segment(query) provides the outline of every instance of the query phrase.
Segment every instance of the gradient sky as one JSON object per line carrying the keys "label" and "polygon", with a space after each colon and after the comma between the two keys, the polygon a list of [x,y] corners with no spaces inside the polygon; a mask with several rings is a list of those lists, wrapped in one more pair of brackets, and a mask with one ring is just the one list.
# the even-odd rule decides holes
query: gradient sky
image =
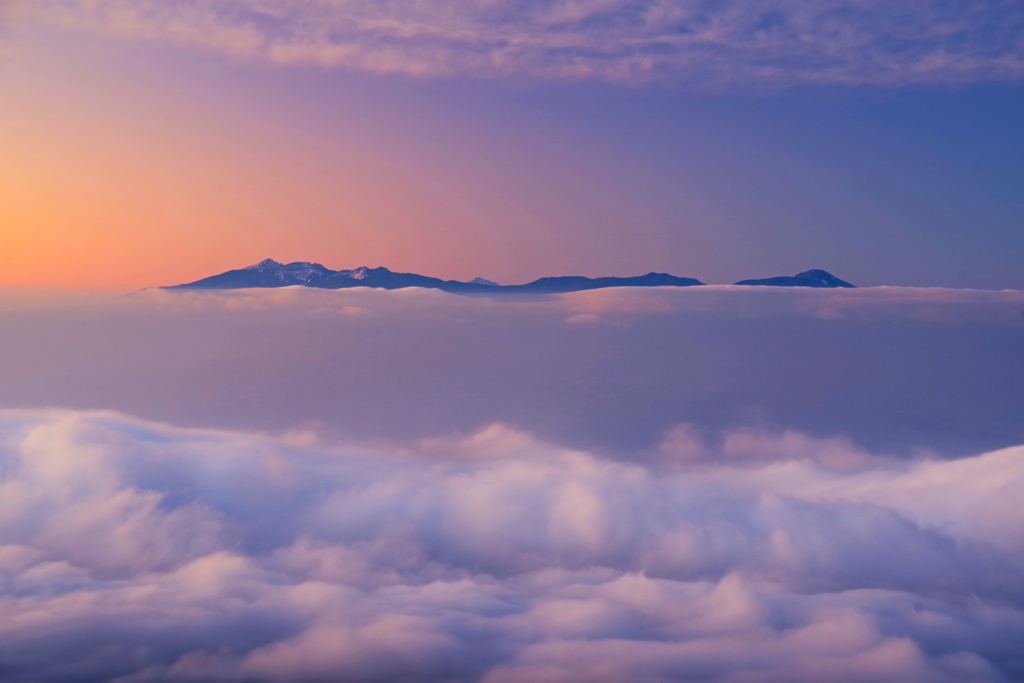
{"label": "gradient sky", "polygon": [[[1024,680],[1024,268],[1024,3],[1020,0],[0,0],[0,677],[6,683],[378,682],[708,683],[1002,683]],[[517,283],[552,274],[638,275],[655,269],[719,284],[822,267],[858,285],[915,285],[842,288],[712,286],[611,288],[531,297],[465,296],[423,288],[173,290],[150,287],[188,281],[269,258]]]}
{"label": "gradient sky", "polygon": [[460,0],[448,3],[116,0],[5,2],[0,74],[0,286],[129,289],[183,282],[265,259],[318,261],[332,268],[376,266],[460,279],[482,276],[509,284],[551,274],[633,275],[655,270],[721,283],[822,267],[853,283],[1024,289],[1024,10],[1017,2],[860,2],[781,0],[763,3],[638,0]]}

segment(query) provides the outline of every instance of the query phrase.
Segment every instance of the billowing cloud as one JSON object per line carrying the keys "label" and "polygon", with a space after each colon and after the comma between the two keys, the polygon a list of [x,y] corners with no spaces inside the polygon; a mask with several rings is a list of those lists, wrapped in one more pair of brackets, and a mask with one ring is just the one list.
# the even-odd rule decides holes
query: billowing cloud
{"label": "billowing cloud", "polygon": [[1020,678],[1024,635],[1024,449],[1017,447],[958,460],[891,460],[857,450],[847,442],[790,433],[732,432],[698,456],[676,457],[693,431],[682,425],[666,438],[660,464],[643,466],[549,444],[511,426],[492,425],[474,434],[407,442],[327,442],[302,431],[279,436],[176,428],[110,412],[0,411],[0,663],[6,681],[548,681],[1004,681]]}
{"label": "billowing cloud", "polygon": [[26,12],[52,22],[109,33],[210,48],[227,54],[285,64],[307,64],[428,77],[472,76],[556,79],[600,79],[618,82],[679,81],[701,86],[880,85],[890,86],[1020,80],[1024,72],[1024,10],[1015,0],[728,0],[720,3],[703,0],[374,0],[174,0],[47,0],[23,3]]}

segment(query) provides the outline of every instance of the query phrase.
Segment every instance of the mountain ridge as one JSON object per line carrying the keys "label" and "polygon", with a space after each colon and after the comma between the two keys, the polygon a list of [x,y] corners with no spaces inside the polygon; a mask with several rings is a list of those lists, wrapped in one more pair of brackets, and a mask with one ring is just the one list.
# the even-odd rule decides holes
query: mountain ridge
{"label": "mountain ridge", "polygon": [[786,276],[740,281],[734,284],[749,286],[779,286],[794,287],[798,286],[820,288],[857,288],[852,284],[844,281],[823,270],[817,269],[812,269],[793,276]]}
{"label": "mountain ridge", "polygon": [[[613,287],[700,286],[706,284],[697,279],[654,272],[632,277],[603,277],[565,276],[545,277],[520,285],[502,285],[480,277],[467,282],[448,280],[411,273],[399,273],[383,267],[370,268],[365,266],[347,270],[332,270],[318,263],[304,262],[280,263],[272,259],[265,259],[259,263],[211,276],[192,282],[163,288],[172,290],[193,289],[218,289],[273,288],[298,285],[326,289],[339,289],[357,287],[396,289],[411,287],[421,287],[463,294],[485,294],[508,293],[537,294],[564,293]],[[746,285],[829,287],[855,287],[822,270],[810,270],[792,277],[769,278],[764,280],[745,280],[735,284]]]}

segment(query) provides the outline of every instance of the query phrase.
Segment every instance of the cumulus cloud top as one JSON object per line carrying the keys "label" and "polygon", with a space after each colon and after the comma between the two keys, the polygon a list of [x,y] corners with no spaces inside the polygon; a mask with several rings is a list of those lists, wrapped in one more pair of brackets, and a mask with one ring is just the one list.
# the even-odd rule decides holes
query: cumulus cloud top
{"label": "cumulus cloud top", "polygon": [[639,466],[549,444],[509,426],[493,425],[475,434],[406,443],[325,443],[303,432],[280,436],[182,429],[107,413],[4,411],[0,420],[0,663],[8,681],[569,681],[1006,681],[1022,675],[1019,644],[1024,638],[1024,513],[1018,491],[1024,483],[1024,449],[1013,448],[955,461],[892,461],[859,451],[842,440],[753,432],[730,434],[712,454],[680,456],[689,431],[682,425],[666,440],[659,465]]}
{"label": "cumulus cloud top", "polygon": [[284,0],[47,0],[24,4],[44,20],[116,34],[206,47],[233,55],[286,64],[307,64],[428,77],[473,76],[555,79],[600,79],[618,82],[679,81],[705,86],[878,85],[892,86],[1019,80],[1024,74],[1024,9],[1014,0],[790,0],[709,2],[705,0],[316,0],[301,2]]}

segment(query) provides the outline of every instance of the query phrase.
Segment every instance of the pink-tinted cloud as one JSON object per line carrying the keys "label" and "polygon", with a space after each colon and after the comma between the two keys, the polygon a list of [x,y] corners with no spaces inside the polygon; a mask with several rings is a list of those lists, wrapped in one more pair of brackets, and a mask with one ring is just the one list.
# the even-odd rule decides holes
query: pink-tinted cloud
{"label": "pink-tinted cloud", "polygon": [[955,461],[898,461],[872,456],[842,470],[825,465],[843,445],[798,435],[727,435],[725,448],[764,455],[743,459],[727,453],[667,470],[625,463],[543,442],[513,427],[493,425],[477,434],[409,443],[326,443],[298,433],[279,437],[237,432],[181,429],[104,412],[3,411],[0,418],[0,659],[8,681],[566,681],[1005,681],[1019,675],[1019,644],[1024,636],[1024,508],[1016,492],[1024,482],[1024,450],[1014,448]]}
{"label": "pink-tinted cloud", "polygon": [[775,87],[798,84],[891,86],[1019,80],[1024,74],[1024,61],[1021,57],[1024,11],[1012,0],[985,0],[980,2],[793,0],[706,2],[702,0],[455,0],[408,2],[397,0],[316,0],[301,3],[282,0],[163,1],[159,0],[48,0],[26,4],[28,13],[47,21],[114,34],[206,47],[232,55],[287,64],[306,64],[427,77],[473,76],[557,79],[599,79],[623,82],[674,80],[705,86],[744,85]]}

